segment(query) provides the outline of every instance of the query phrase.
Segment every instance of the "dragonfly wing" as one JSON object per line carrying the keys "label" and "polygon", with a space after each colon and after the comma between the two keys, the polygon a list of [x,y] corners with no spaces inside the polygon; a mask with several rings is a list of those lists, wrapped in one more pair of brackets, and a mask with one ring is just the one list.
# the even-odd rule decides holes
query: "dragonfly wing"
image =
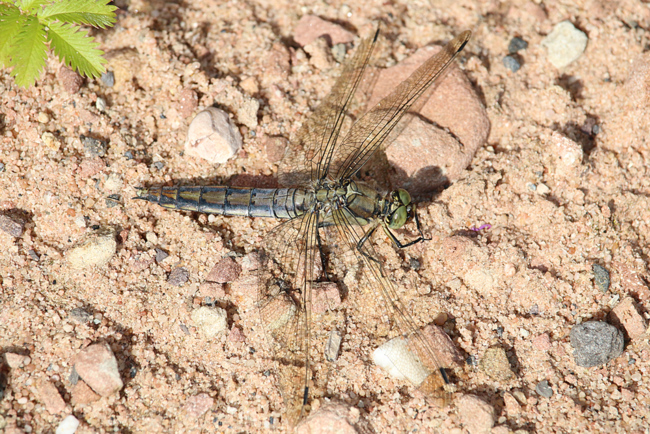
{"label": "dragonfly wing", "polygon": [[356,90],[360,83],[372,53],[378,34],[378,30],[373,37],[362,40],[353,57],[344,65],[342,73],[329,93],[314,112],[303,124],[297,133],[288,152],[281,163],[278,177],[281,184],[286,186],[305,185],[310,181],[322,178],[328,171],[327,164],[331,161],[346,114]]}
{"label": "dragonfly wing", "polygon": [[314,265],[321,263],[316,238],[318,223],[318,214],[308,213],[280,224],[268,234],[262,244],[262,264],[260,268],[258,302],[262,323],[268,343],[278,364],[278,374],[281,391],[286,405],[286,415],[291,424],[295,425],[304,414],[308,387],[311,380],[311,363],[310,344],[312,331],[311,306],[311,298],[314,282],[318,277],[318,268]]}
{"label": "dragonfly wing", "polygon": [[357,280],[363,285],[359,289],[370,296],[363,303],[367,308],[374,309],[385,314],[396,327],[399,335],[408,338],[410,348],[430,374],[424,380],[415,385],[428,396],[435,399],[438,404],[447,405],[450,401],[450,395],[445,386],[446,382],[441,370],[442,366],[430,342],[415,322],[400,299],[395,287],[385,272],[380,258],[370,240],[366,240],[359,249],[359,242],[365,235],[364,228],[355,224],[355,220],[351,212],[345,208],[341,208],[333,213],[333,219],[340,238],[347,243],[349,250],[356,253],[357,261],[362,263],[362,278]]}
{"label": "dragonfly wing", "polygon": [[334,152],[330,152],[325,156],[333,160],[321,165],[327,168],[334,179],[347,179],[354,175],[382,145],[404,115],[427,89],[438,79],[443,76],[445,71],[464,47],[471,36],[471,32],[465,31],[452,40],[440,51],[430,58],[375,106],[356,122]]}

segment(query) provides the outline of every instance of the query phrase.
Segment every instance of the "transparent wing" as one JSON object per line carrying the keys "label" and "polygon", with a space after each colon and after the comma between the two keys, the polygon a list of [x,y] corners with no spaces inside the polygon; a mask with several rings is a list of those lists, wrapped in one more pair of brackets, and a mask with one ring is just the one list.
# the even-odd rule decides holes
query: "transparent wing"
{"label": "transparent wing", "polygon": [[418,99],[444,72],[467,43],[471,35],[471,31],[465,31],[452,40],[440,51],[430,58],[389,94],[355,123],[336,149],[328,152],[324,157],[331,159],[321,164],[333,179],[347,179],[355,174],[382,145],[403,116]]}
{"label": "transparent wing", "polygon": [[358,280],[366,287],[358,288],[362,291],[370,294],[371,303],[380,304],[379,310],[384,312],[397,328],[399,334],[408,339],[411,350],[428,370],[429,374],[424,381],[416,385],[421,391],[442,405],[447,405],[450,401],[450,394],[445,387],[446,382],[441,369],[442,365],[439,360],[429,341],[415,322],[401,301],[392,282],[388,279],[380,260],[370,240],[366,240],[359,251],[358,243],[364,236],[366,228],[356,225],[354,217],[346,207],[333,212],[333,219],[340,238],[346,242],[350,250],[355,252],[358,261],[362,262],[362,268],[363,278]]}
{"label": "transparent wing", "polygon": [[318,224],[318,215],[309,213],[279,225],[267,235],[262,245],[262,264],[260,268],[258,302],[262,322],[268,342],[278,366],[279,383],[286,407],[286,415],[291,424],[295,425],[305,412],[306,396],[312,373],[310,352],[312,328],[311,311],[311,298],[313,286],[319,272],[316,265],[321,263],[315,237]]}
{"label": "transparent wing", "polygon": [[342,73],[329,93],[314,112],[303,124],[293,140],[289,151],[281,163],[278,178],[281,185],[288,186],[306,185],[310,181],[323,178],[328,171],[328,165],[332,158],[346,114],[358,86],[362,79],[365,70],[372,53],[378,34],[378,30],[374,36],[363,40],[357,48],[353,57],[344,65]]}

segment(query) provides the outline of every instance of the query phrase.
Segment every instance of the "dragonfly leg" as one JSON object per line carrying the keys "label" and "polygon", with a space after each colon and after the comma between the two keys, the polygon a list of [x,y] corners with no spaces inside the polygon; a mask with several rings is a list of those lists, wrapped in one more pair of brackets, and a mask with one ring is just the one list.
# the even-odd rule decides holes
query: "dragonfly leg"
{"label": "dragonfly leg", "polygon": [[359,252],[363,255],[369,259],[379,263],[381,262],[376,258],[371,255],[363,249],[363,246],[374,232],[379,225],[375,222],[369,230],[365,232],[364,236],[358,242],[356,247]]}
{"label": "dragonfly leg", "polygon": [[405,248],[418,243],[424,241],[430,240],[430,238],[426,238],[423,233],[417,213],[415,209],[415,205],[414,204],[411,211],[413,214],[419,236],[416,239],[404,244],[399,241],[395,235],[391,231],[386,224],[382,222],[382,226],[385,232],[397,247],[401,249]]}

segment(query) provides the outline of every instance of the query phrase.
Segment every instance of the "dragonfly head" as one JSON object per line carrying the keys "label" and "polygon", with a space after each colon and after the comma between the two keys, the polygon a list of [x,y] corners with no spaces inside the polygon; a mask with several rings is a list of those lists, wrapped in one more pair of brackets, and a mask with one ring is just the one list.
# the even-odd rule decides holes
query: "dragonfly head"
{"label": "dragonfly head", "polygon": [[412,210],[411,198],[409,193],[403,189],[399,189],[392,192],[391,195],[392,202],[390,209],[385,218],[385,223],[392,229],[399,229],[404,225],[411,216]]}

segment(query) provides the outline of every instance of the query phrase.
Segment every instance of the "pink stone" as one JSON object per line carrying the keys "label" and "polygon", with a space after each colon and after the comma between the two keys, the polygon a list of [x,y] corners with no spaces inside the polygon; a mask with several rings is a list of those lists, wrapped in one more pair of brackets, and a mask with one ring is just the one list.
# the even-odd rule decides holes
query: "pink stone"
{"label": "pink stone", "polygon": [[44,405],[48,412],[52,414],[57,414],[62,412],[66,409],[66,405],[58,390],[50,381],[44,380],[37,386],[37,394],[39,399]]}
{"label": "pink stone", "polygon": [[242,147],[242,138],[239,131],[230,118],[227,113],[214,107],[210,107],[198,113],[191,123],[188,130],[187,139],[184,147],[186,155],[204,159],[210,163],[224,163],[238,152]]}
{"label": "pink stone", "polygon": [[186,118],[194,113],[198,106],[198,97],[195,91],[189,88],[187,88],[182,90],[179,96],[178,101],[178,109],[179,113],[182,118]]}
{"label": "pink stone", "polygon": [[72,395],[71,402],[74,405],[84,405],[92,403],[97,401],[102,398],[97,394],[83,381],[79,380],[75,386],[73,387],[71,395]]}
{"label": "pink stone", "polygon": [[185,413],[189,419],[196,420],[208,411],[212,407],[214,403],[214,399],[204,392],[194,396],[189,397],[184,404],[183,409]]}
{"label": "pink stone", "polygon": [[297,434],[332,434],[336,433],[345,434],[355,434],[359,431],[355,430],[354,421],[350,419],[353,414],[352,409],[340,404],[334,404],[330,403],[322,407],[303,420],[297,425],[295,430]]}
{"label": "pink stone", "polygon": [[632,297],[626,297],[610,312],[613,322],[617,323],[623,326],[629,338],[633,340],[643,337],[645,335],[647,328],[646,320],[640,315],[637,309],[635,301]]}
{"label": "pink stone", "polygon": [[205,282],[200,284],[198,292],[196,294],[197,297],[208,297],[214,300],[217,299],[221,299],[225,297],[225,292],[223,284],[219,283],[211,282]]}
{"label": "pink stone", "polygon": [[323,283],[318,283],[314,285],[312,293],[312,312],[319,314],[327,311],[328,310],[333,310],[341,304],[341,299],[338,287],[334,282],[325,282]]}
{"label": "pink stone", "polygon": [[[423,333],[435,354],[439,363],[445,368],[458,367],[462,367],[464,364],[464,359],[459,351],[454,344],[450,337],[446,334],[442,328],[430,323],[422,329]],[[418,354],[423,363],[431,370],[439,368],[440,367],[427,363],[425,355]]]}
{"label": "pink stone", "polygon": [[305,15],[300,20],[294,30],[294,39],[299,45],[304,46],[312,42],[322,36],[326,37],[332,46],[341,43],[351,43],[354,39],[354,35],[336,24],[324,20],[316,16],[310,15]]}
{"label": "pink stone", "polygon": [[241,266],[230,256],[225,256],[213,267],[206,278],[206,282],[227,283],[237,280],[242,270]]}
{"label": "pink stone", "polygon": [[547,351],[551,349],[551,343],[549,335],[546,333],[539,335],[533,339],[532,343],[535,348],[542,351]]}
{"label": "pink stone", "polygon": [[464,395],[457,400],[456,404],[458,408],[458,416],[465,427],[471,434],[489,433],[495,422],[495,412],[493,407],[475,395]]}
{"label": "pink stone", "polygon": [[74,367],[79,376],[86,382],[91,389],[102,396],[108,396],[118,391],[123,387],[123,383],[120,377],[115,356],[107,344],[93,344],[82,350],[75,358]]}
{"label": "pink stone", "polygon": [[[442,174],[449,180],[457,179],[463,170],[470,162],[477,149],[484,144],[489,134],[490,126],[486,111],[469,81],[456,65],[451,65],[447,74],[435,86],[431,93],[427,93],[415,108],[421,107],[415,112],[421,115],[419,122],[413,120],[414,116],[404,120],[412,125],[397,125],[403,136],[409,128],[413,128],[413,132],[387,148],[386,152],[389,160],[396,170],[394,185],[399,185],[399,180],[405,175],[426,178],[438,168],[443,170]],[[425,47],[393,67],[381,71],[368,103],[368,108],[372,108],[393,90],[425,61],[440,50],[440,47]],[[440,185],[441,176],[437,174],[431,182],[425,179],[411,181],[423,183],[410,188],[429,190]],[[411,158],[403,162],[399,159],[410,153],[422,158],[416,159]],[[433,129],[437,132],[421,133],[426,129]],[[404,148],[390,150],[395,147]],[[421,137],[415,136],[416,131]],[[445,132],[445,127],[450,133]]]}
{"label": "pink stone", "polygon": [[61,66],[58,73],[58,77],[59,81],[67,93],[74,94],[78,92],[83,84],[83,78],[76,72],[70,69],[65,66]]}

